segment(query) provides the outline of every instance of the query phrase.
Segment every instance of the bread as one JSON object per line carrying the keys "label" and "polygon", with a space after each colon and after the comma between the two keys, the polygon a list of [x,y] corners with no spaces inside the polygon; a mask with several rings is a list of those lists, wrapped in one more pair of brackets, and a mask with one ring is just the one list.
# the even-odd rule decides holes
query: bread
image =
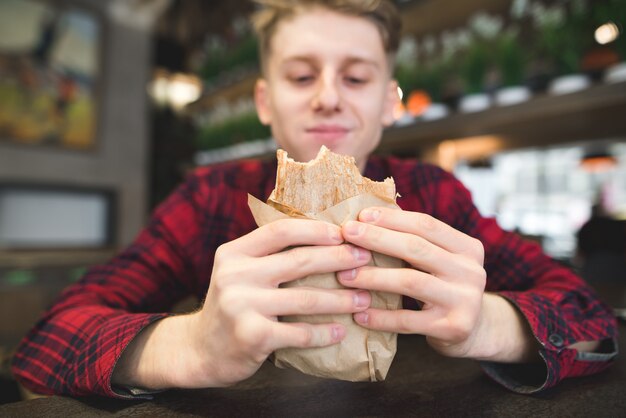
{"label": "bread", "polygon": [[316,158],[307,163],[297,162],[290,158],[284,150],[277,150],[278,169],[275,188],[268,199],[268,204],[283,212],[292,216],[300,214],[306,216],[323,211],[349,198],[363,194],[372,194],[386,201],[395,202],[396,194],[395,184],[392,178],[388,178],[381,182],[373,181],[361,175],[356,165],[354,157],[341,155],[332,152],[323,145]]}

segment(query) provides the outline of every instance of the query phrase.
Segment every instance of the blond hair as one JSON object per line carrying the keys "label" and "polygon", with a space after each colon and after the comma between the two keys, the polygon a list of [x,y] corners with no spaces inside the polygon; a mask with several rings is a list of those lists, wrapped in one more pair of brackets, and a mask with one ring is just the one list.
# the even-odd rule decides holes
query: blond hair
{"label": "blond hair", "polygon": [[397,8],[388,0],[253,0],[261,6],[252,16],[252,23],[259,41],[259,53],[261,68],[265,72],[265,63],[271,51],[271,41],[280,22],[294,16],[304,10],[316,7],[321,7],[329,10],[348,15],[362,17],[374,23],[380,33],[385,51],[389,58],[390,65],[392,65],[399,45],[401,28],[401,21]]}

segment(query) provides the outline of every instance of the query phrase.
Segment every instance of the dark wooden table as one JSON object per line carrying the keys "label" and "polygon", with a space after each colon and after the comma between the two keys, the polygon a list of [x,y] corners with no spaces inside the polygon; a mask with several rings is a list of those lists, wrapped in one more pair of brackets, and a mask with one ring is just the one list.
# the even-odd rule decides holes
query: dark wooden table
{"label": "dark wooden table", "polygon": [[[503,388],[484,375],[477,363],[469,360],[445,358],[433,352],[421,336],[400,336],[397,356],[385,382],[373,383],[354,383],[314,378],[291,370],[281,370],[268,363],[252,378],[232,388],[199,390],[171,391],[158,395],[153,401],[126,401],[97,398],[77,398],[53,397],[21,402],[0,406],[0,417],[19,417],[23,416],[48,417],[128,416],[147,417],[174,416],[213,416],[234,417],[241,416],[294,417],[311,416],[338,417],[350,416],[491,417],[530,416],[561,417],[626,417],[626,356],[621,356],[609,370],[597,375],[566,380],[557,387],[538,395],[531,396],[515,394]],[[626,325],[622,322],[620,326],[620,346],[626,348]]]}

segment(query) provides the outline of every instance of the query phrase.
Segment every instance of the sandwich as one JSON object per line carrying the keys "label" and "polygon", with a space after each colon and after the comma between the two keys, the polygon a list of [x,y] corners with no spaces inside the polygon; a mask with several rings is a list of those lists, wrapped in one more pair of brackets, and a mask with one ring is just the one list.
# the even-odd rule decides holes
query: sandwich
{"label": "sandwich", "polygon": [[[353,157],[335,154],[323,146],[314,160],[304,163],[293,161],[284,150],[277,150],[278,163],[276,185],[266,204],[249,195],[249,205],[258,226],[289,217],[315,219],[339,225],[356,218],[362,209],[373,206],[384,206],[397,208],[395,182],[390,178],[378,183],[362,176]],[[366,329],[357,324],[349,313],[336,315],[295,315],[278,318],[286,322],[341,323],[346,329],[346,337],[340,343],[320,348],[284,348],[274,352],[273,361],[279,367],[290,367],[315,376],[352,381],[384,381],[396,351],[396,334]],[[335,273],[313,275],[280,285],[285,288],[302,286],[334,289],[343,288],[336,278]],[[380,309],[399,309],[402,300],[400,295],[372,291],[372,307]],[[378,253],[372,253],[371,265],[383,267],[402,267],[403,261]]]}

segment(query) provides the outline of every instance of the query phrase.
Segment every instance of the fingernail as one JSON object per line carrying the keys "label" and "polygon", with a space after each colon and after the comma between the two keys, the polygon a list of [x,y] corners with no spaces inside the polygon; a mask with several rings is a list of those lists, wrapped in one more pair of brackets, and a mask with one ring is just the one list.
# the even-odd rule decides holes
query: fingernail
{"label": "fingernail", "polygon": [[351,281],[355,279],[356,277],[356,269],[354,269],[350,270],[342,271],[338,273],[338,277],[340,281]]}
{"label": "fingernail", "polygon": [[341,235],[340,230],[339,228],[333,225],[329,225],[328,228],[329,235],[332,240],[336,242],[343,242],[343,239]]}
{"label": "fingernail", "polygon": [[345,232],[349,235],[356,236],[361,234],[364,230],[364,225],[358,222],[352,221],[350,221],[345,224],[344,228]]}
{"label": "fingernail", "polygon": [[362,248],[356,247],[352,247],[352,252],[353,256],[356,260],[361,261],[366,260],[368,257],[368,251]]}
{"label": "fingernail", "polygon": [[357,308],[361,308],[369,306],[370,302],[370,297],[369,292],[362,291],[354,294],[354,297],[353,295],[355,305]]}
{"label": "fingernail", "polygon": [[360,214],[359,219],[365,222],[375,222],[380,216],[380,211],[376,209],[368,209],[370,208],[363,210]]}
{"label": "fingernail", "polygon": [[354,313],[353,317],[355,321],[361,324],[367,324],[369,319],[369,315],[365,312]]}
{"label": "fingernail", "polygon": [[333,341],[338,341],[344,338],[346,331],[344,327],[338,326],[333,326],[331,330],[331,337]]}

